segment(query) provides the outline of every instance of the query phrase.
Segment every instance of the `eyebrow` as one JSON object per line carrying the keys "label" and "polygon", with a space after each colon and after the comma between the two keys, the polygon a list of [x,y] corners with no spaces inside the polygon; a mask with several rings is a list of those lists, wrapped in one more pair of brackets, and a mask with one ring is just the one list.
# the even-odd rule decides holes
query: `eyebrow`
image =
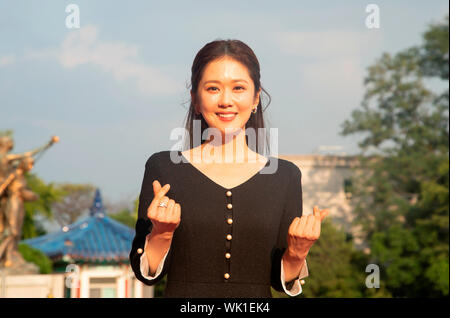
{"label": "eyebrow", "polygon": [[[221,83],[220,81],[216,80],[209,80],[205,82],[204,83],[204,84],[211,83]],[[247,81],[243,79],[235,79],[231,81],[234,82],[239,82],[241,81],[247,83]]]}

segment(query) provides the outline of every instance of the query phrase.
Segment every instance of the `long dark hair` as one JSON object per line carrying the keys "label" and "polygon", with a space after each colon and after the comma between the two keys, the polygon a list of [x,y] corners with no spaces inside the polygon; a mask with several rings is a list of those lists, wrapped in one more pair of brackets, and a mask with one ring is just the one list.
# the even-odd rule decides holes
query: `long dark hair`
{"label": "long dark hair", "polygon": [[[246,66],[255,88],[255,97],[261,87],[261,91],[256,113],[252,113],[244,128],[253,128],[256,133],[256,148],[252,144],[248,145],[248,136],[246,136],[246,142],[250,149],[260,154],[264,154],[264,150],[270,153],[270,149],[268,135],[266,134],[266,142],[262,145],[267,148],[260,149],[257,145],[259,145],[259,139],[258,128],[265,128],[263,113],[270,103],[271,97],[261,85],[260,78],[260,66],[257,58],[252,49],[247,45],[241,41],[233,39],[225,40],[219,39],[208,43],[199,51],[195,57],[191,70],[191,81],[190,86],[195,99],[191,100],[187,116],[185,120],[185,128],[189,133],[189,139],[186,138],[184,149],[189,149],[198,146],[198,141],[194,144],[193,125],[195,120],[201,120],[201,137],[203,134],[204,130],[208,128],[208,124],[201,114],[196,114],[194,104],[198,94],[198,85],[202,77],[204,71],[208,63],[223,57],[229,57],[237,61]],[[268,103],[264,109],[262,109],[262,91],[268,96]]]}

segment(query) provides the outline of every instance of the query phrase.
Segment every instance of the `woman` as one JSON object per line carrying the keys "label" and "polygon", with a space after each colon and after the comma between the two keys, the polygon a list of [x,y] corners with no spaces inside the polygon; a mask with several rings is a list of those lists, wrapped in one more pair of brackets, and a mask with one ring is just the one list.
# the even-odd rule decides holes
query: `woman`
{"label": "woman", "polygon": [[[302,216],[302,200],[301,173],[298,167],[289,161],[272,157],[266,158],[250,147],[246,132],[264,127],[260,95],[261,91],[259,63],[253,51],[243,42],[236,40],[217,40],[207,44],[197,54],[192,65],[191,90],[191,101],[186,127],[190,134],[189,141],[195,147],[182,151],[163,151],[153,154],[147,161],[140,197],[136,234],[130,254],[130,262],[137,278],[148,285],[156,284],[167,273],[166,297],[272,297],[270,287],[294,297],[302,292],[300,279],[308,276],[306,257],[310,248],[320,235],[320,224],[329,211],[314,207],[314,213],[308,216]],[[194,120],[201,120],[201,133],[210,132],[203,143],[195,145]],[[260,144],[259,135],[250,134],[253,138],[251,145]]]}

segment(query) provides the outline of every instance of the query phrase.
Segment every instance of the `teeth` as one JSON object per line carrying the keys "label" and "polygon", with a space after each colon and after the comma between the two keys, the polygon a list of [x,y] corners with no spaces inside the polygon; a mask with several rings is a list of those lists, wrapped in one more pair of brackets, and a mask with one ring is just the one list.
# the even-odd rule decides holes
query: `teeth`
{"label": "teeth", "polygon": [[236,115],[234,114],[218,114],[218,116],[228,118],[234,117]]}

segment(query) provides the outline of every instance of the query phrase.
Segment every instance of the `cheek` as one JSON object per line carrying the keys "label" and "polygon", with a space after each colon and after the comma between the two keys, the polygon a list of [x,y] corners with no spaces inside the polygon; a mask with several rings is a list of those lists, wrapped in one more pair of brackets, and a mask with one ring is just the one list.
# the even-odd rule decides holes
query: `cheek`
{"label": "cheek", "polygon": [[[233,103],[237,108],[239,112],[249,112],[253,109],[254,97],[251,92],[245,93],[235,94],[233,97]],[[199,99],[199,104],[201,108],[204,112],[216,112],[217,108],[221,101],[220,94],[200,94]]]}
{"label": "cheek", "polygon": [[199,95],[199,107],[200,105],[203,109],[204,110],[208,111],[212,109],[216,108],[219,102],[219,98],[218,95],[209,94]]}

